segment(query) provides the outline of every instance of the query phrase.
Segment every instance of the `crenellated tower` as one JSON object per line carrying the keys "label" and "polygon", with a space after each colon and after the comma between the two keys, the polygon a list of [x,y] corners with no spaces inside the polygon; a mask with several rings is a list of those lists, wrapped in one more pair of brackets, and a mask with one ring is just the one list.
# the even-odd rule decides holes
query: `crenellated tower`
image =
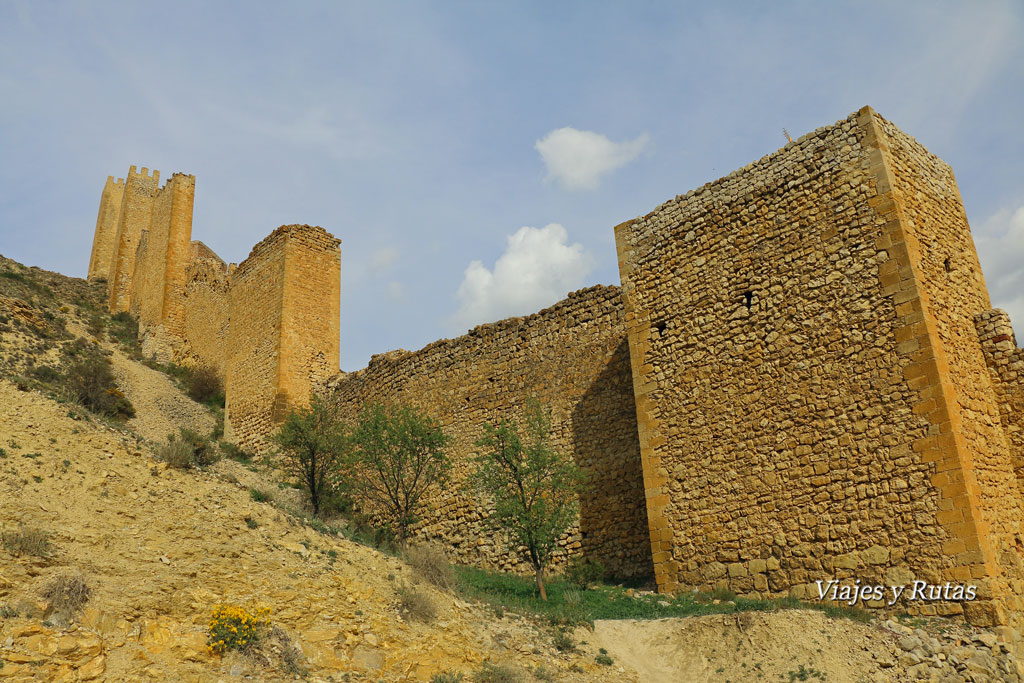
{"label": "crenellated tower", "polygon": [[138,317],[143,353],[169,362],[174,356],[174,348],[181,336],[184,323],[184,293],[187,271],[190,259],[192,220],[195,180],[194,176],[175,172],[164,186],[154,193],[149,224],[144,231],[136,252],[130,309]]}
{"label": "crenellated tower", "polygon": [[154,171],[151,176],[148,169],[144,167],[138,172],[133,164],[125,180],[121,204],[117,220],[116,236],[113,242],[112,251],[113,256],[108,281],[108,301],[110,313],[129,311],[137,249],[144,230],[148,229],[153,207],[153,197],[159,182],[159,171]]}

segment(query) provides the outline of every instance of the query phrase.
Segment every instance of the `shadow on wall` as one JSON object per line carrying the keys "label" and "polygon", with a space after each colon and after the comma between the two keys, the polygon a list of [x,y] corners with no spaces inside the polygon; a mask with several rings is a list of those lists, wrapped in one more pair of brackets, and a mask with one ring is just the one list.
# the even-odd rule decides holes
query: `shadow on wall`
{"label": "shadow on wall", "polygon": [[596,377],[571,414],[575,461],[587,472],[592,494],[581,497],[580,524],[583,556],[603,562],[612,577],[627,579],[653,577],[654,573],[649,535],[628,343],[624,337],[600,374]]}

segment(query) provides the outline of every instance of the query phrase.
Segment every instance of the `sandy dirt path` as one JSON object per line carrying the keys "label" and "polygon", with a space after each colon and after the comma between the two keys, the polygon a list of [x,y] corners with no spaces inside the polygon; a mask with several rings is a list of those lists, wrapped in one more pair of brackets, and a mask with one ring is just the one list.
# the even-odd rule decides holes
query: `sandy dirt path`
{"label": "sandy dirt path", "polygon": [[210,434],[214,426],[214,419],[205,406],[196,403],[183,394],[171,378],[164,374],[131,360],[115,349],[111,358],[113,371],[119,387],[135,408],[137,416],[127,423],[127,427],[149,441],[158,442],[165,440],[168,434],[177,433],[180,428],[191,429],[202,435]]}
{"label": "sandy dirt path", "polygon": [[831,619],[820,612],[809,610],[785,610],[776,612],[752,612],[681,619],[596,621],[590,644],[606,649],[615,662],[632,671],[645,683],[698,683],[724,681],[761,681],[824,680],[833,683],[851,683],[914,680],[896,662],[895,649],[898,635],[875,624],[866,624],[844,619]]}

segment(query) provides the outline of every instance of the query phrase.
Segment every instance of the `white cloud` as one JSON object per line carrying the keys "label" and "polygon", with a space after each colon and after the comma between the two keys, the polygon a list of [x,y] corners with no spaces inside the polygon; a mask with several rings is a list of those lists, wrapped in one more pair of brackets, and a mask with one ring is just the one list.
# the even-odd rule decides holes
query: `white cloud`
{"label": "white cloud", "polygon": [[975,240],[993,307],[1002,308],[1010,314],[1019,344],[1024,340],[1024,205],[1015,210],[1005,209],[998,212],[983,222],[975,234]]}
{"label": "white cloud", "polygon": [[606,175],[630,162],[642,153],[649,141],[649,135],[643,134],[633,140],[616,143],[601,134],[565,127],[552,131],[534,144],[548,170],[547,178],[557,180],[568,189],[595,189]]}
{"label": "white cloud", "polygon": [[397,260],[399,255],[398,250],[392,247],[383,247],[372,252],[370,262],[370,270],[376,272],[380,272],[389,269]]}
{"label": "white cloud", "polygon": [[564,298],[569,292],[580,288],[593,266],[592,256],[578,243],[569,245],[567,231],[561,224],[553,223],[542,228],[524,227],[508,237],[506,249],[490,270],[479,260],[472,261],[466,269],[463,281],[457,291],[459,308],[452,318],[452,322],[461,329],[513,316],[533,313]]}

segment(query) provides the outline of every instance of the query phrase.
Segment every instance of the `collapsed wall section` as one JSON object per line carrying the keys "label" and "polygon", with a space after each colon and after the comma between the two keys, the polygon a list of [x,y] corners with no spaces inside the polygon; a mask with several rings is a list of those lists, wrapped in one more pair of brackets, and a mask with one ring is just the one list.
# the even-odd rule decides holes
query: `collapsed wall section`
{"label": "collapsed wall section", "polygon": [[225,438],[251,450],[260,451],[266,447],[265,438],[289,411],[307,402],[312,379],[321,379],[337,371],[339,340],[340,241],[319,227],[304,225],[281,226],[255,246],[247,259],[240,264],[231,276],[226,362],[226,403]]}
{"label": "collapsed wall section", "polygon": [[113,176],[108,176],[102,193],[91,252],[87,277],[89,281],[110,280],[117,236],[118,218],[123,198],[124,186],[124,179],[117,179],[116,183]]}
{"label": "collapsed wall section", "polygon": [[599,286],[573,293],[565,300],[536,314],[478,327],[463,337],[438,341],[414,353],[398,352],[374,356],[366,369],[341,375],[330,383],[333,397],[348,420],[354,420],[364,404],[375,401],[412,404],[440,421],[445,432],[452,436],[453,482],[427,503],[427,509],[412,533],[421,540],[441,542],[456,561],[523,572],[529,568],[497,537],[485,528],[474,496],[463,488],[484,424],[506,418],[521,418],[526,397],[534,396],[551,409],[554,447],[573,458],[588,474],[593,489],[581,499],[580,521],[561,540],[554,567],[563,566],[567,557],[580,554],[602,561],[616,576],[650,576],[651,565],[635,417],[631,402],[629,359],[619,287]]}
{"label": "collapsed wall section", "polygon": [[[655,573],[660,590],[727,588],[742,594],[817,596],[816,580],[886,584],[965,582],[994,577],[997,570],[983,551],[985,533],[977,506],[957,493],[957,484],[973,476],[966,449],[955,446],[944,417],[950,410],[949,385],[940,381],[942,338],[927,323],[904,219],[895,213],[896,199],[876,115],[868,108],[830,127],[819,129],[777,152],[616,228]],[[909,603],[903,607],[925,613],[967,613],[973,621],[999,620],[1003,596],[987,593],[976,602]]]}
{"label": "collapsed wall section", "polygon": [[223,381],[226,371],[226,351],[228,342],[230,283],[227,266],[215,253],[200,242],[192,242],[191,257],[185,276],[185,285],[183,293],[183,320],[179,360],[182,364],[193,367],[210,367]]}
{"label": "collapsed wall section", "polygon": [[990,379],[999,401],[999,412],[1004,431],[1009,442],[1012,461],[1021,495],[1024,496],[1024,350],[1018,347],[1011,321],[1006,312],[999,308],[976,314],[975,323],[990,372]]}

